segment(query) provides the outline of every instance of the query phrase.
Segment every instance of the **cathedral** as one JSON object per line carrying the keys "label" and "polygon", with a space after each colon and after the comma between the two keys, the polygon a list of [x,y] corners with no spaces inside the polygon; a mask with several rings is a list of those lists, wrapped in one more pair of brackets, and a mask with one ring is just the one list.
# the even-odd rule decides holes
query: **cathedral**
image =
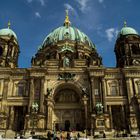
{"label": "cathedral", "polygon": [[0,131],[9,130],[15,132],[33,132],[31,131],[40,132],[47,132],[47,130],[80,131],[85,131],[93,135],[97,132],[103,132],[108,133],[122,131],[130,134],[140,132],[140,51],[140,36],[136,30],[131,27],[127,27],[126,22],[118,34],[115,43],[114,50],[116,57],[116,67],[110,68],[103,66],[101,57],[98,53],[94,44],[85,33],[81,32],[78,28],[72,26],[67,11],[63,25],[55,29],[47,35],[35,54],[31,60],[31,67],[27,68],[18,68],[18,58],[20,50],[16,34],[10,27],[10,23],[8,24],[8,28],[0,29]]}

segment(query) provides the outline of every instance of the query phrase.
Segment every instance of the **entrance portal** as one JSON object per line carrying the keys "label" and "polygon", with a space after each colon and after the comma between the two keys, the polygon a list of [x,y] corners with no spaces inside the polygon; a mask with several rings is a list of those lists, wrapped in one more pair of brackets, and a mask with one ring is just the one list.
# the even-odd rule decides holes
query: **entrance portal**
{"label": "entrance portal", "polygon": [[14,131],[19,132],[22,130],[24,130],[25,115],[27,112],[27,107],[19,106],[15,106],[14,109],[14,117],[15,115],[14,122],[14,126],[13,124],[14,128]]}
{"label": "entrance portal", "polygon": [[70,129],[70,121],[69,120],[65,120],[65,131],[69,131]]}
{"label": "entrance portal", "polygon": [[56,123],[59,124],[59,129],[62,130],[68,131],[73,130],[79,130],[80,128],[84,128],[84,120],[83,115],[84,117],[84,111],[81,104],[80,100],[80,96],[79,95],[75,90],[76,89],[72,89],[73,87],[68,86],[70,85],[65,85],[64,87],[57,91],[57,92],[54,97],[55,102],[54,111],[54,118]]}
{"label": "entrance portal", "polygon": [[114,129],[119,131],[124,129],[124,121],[123,118],[124,120],[123,115],[122,113],[125,113],[121,111],[121,106],[117,106],[113,105],[115,106],[111,106],[112,113],[113,123],[113,127]]}

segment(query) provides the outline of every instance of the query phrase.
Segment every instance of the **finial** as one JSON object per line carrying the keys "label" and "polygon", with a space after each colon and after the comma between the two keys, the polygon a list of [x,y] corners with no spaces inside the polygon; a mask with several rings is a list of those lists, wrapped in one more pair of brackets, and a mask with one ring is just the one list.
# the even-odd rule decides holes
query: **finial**
{"label": "finial", "polygon": [[68,9],[66,9],[66,15],[64,23],[64,26],[68,26],[66,27],[70,26],[71,23],[69,19],[68,13]]}
{"label": "finial", "polygon": [[124,27],[127,27],[127,23],[128,22],[124,21]]}
{"label": "finial", "polygon": [[9,20],[8,25],[9,30],[11,25],[11,24]]}

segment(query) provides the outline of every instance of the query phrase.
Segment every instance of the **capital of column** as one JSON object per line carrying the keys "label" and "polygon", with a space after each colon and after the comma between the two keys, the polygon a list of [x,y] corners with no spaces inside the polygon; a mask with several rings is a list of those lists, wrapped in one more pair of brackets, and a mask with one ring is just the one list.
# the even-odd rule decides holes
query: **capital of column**
{"label": "capital of column", "polygon": [[94,78],[91,78],[91,83],[94,83]]}

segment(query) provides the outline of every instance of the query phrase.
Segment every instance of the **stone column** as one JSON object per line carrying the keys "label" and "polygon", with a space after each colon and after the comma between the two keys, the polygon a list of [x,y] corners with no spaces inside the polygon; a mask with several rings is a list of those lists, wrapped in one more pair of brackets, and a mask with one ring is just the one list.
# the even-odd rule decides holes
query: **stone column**
{"label": "stone column", "polygon": [[9,84],[9,90],[10,88],[9,92],[9,96],[12,96],[13,94],[13,80],[11,78]]}
{"label": "stone column", "polygon": [[[0,88],[1,96],[3,96],[4,84],[4,80],[2,80],[1,85],[1,90]],[[3,98],[1,101],[1,112],[5,112],[4,111]]]}
{"label": "stone column", "polygon": [[[127,92],[128,96],[128,100],[129,104],[131,103],[131,99],[134,94],[133,91],[132,87],[133,87],[132,83],[132,79],[131,78],[127,78],[126,80]],[[130,112],[133,111],[132,106],[129,106],[130,110]]]}
{"label": "stone column", "polygon": [[14,108],[15,107],[11,106],[10,106],[9,110],[10,108],[9,121],[9,129],[13,129],[14,123]]}
{"label": "stone column", "polygon": [[126,124],[124,123],[126,123],[125,118],[125,112],[124,105],[121,105],[121,109],[122,113],[123,124],[124,128],[126,128]]}
{"label": "stone column", "polygon": [[128,98],[130,102],[132,96],[134,95],[132,87],[134,86],[132,86],[132,82],[131,78],[127,78],[126,81],[127,88]]}
{"label": "stone column", "polygon": [[39,112],[42,113],[44,112],[44,79],[42,77],[41,82],[41,87],[40,100]]}
{"label": "stone column", "polygon": [[4,86],[4,79],[2,79],[1,82],[0,94],[2,97]]}
{"label": "stone column", "polygon": [[107,112],[106,99],[106,94],[107,96],[106,91],[106,83],[105,79],[102,79],[102,92],[103,100],[104,112]]}
{"label": "stone column", "polygon": [[52,110],[53,106],[53,102],[51,98],[49,97],[47,100],[47,129],[51,130],[53,126],[52,125],[52,118],[53,116],[52,117],[53,113],[52,115],[53,109]]}
{"label": "stone column", "polygon": [[95,91],[94,86],[94,79],[92,77],[91,82],[91,87],[92,91],[91,89],[92,93],[92,97],[93,107],[94,110],[96,104],[95,93],[94,89]]}
{"label": "stone column", "polygon": [[30,94],[29,92],[30,96],[29,94],[29,100],[28,113],[31,111],[31,109],[30,111],[34,98],[34,79],[33,77],[30,81]]}
{"label": "stone column", "polygon": [[112,115],[111,105],[109,105],[109,109],[110,119],[110,128],[112,129],[113,128],[113,124]]}
{"label": "stone column", "polygon": [[9,80],[7,79],[5,79],[4,82],[3,95],[3,100],[7,100],[8,92],[8,86]]}
{"label": "stone column", "polygon": [[93,117],[91,115],[91,136],[95,135],[94,134],[93,130],[94,128],[94,123],[93,125],[94,121],[93,123]]}

